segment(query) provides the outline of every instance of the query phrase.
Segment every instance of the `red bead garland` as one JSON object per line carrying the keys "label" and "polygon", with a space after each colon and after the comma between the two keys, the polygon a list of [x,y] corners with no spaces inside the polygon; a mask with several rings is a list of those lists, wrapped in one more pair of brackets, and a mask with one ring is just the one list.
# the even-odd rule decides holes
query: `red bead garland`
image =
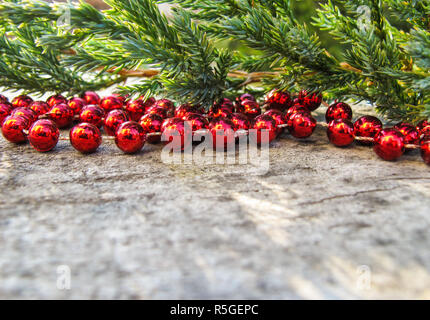
{"label": "red bead garland", "polygon": [[53,149],[57,145],[59,138],[60,133],[58,128],[53,121],[47,119],[43,119],[37,121],[31,126],[29,131],[28,138],[30,145],[36,150],[40,152],[47,152]]}
{"label": "red bead garland", "polygon": [[273,90],[265,97],[265,104],[267,107],[267,109],[274,109],[282,111],[284,111],[288,109],[292,106],[293,102],[289,93],[285,91]]}
{"label": "red bead garland", "polygon": [[102,107],[105,112],[108,112],[115,109],[120,109],[123,107],[123,103],[121,99],[117,97],[112,95],[113,96],[104,97],[100,102],[100,107]]}
{"label": "red bead garland", "polygon": [[[14,98],[11,105],[6,97],[0,95],[0,123],[3,135],[8,141],[16,143],[28,141],[37,151],[46,152],[55,147],[59,138],[58,127],[65,127],[71,124],[74,119],[74,114],[78,110],[80,124],[72,128],[69,139],[75,148],[84,153],[95,151],[102,141],[100,131],[94,131],[92,124],[100,127],[103,123],[106,134],[112,135],[125,123],[129,122],[130,128],[125,127],[116,138],[117,146],[126,153],[138,152],[145,142],[159,142],[162,133],[175,133],[181,136],[179,148],[182,150],[191,143],[184,121],[190,121],[190,131],[210,130],[215,138],[217,130],[222,129],[222,141],[225,147],[228,142],[226,131],[234,132],[241,129],[241,133],[234,134],[232,140],[242,134],[246,134],[249,129],[257,129],[257,142],[262,143],[261,130],[269,129],[269,142],[286,127],[294,138],[306,138],[312,134],[317,124],[310,112],[321,104],[321,94],[302,91],[294,101],[296,105],[286,108],[285,114],[281,111],[282,107],[275,104],[288,105],[292,99],[288,92],[275,91],[267,94],[265,108],[274,105],[279,109],[269,109],[261,115],[261,108],[252,95],[245,94],[235,99],[235,108],[229,99],[220,99],[214,103],[206,115],[200,105],[182,104],[175,111],[173,102],[167,99],[157,100],[151,97],[145,101],[143,97],[126,103],[125,110],[121,109],[127,97],[114,94],[101,100],[95,92],[86,92],[82,98],[72,98],[68,101],[61,95],[50,96],[48,102],[36,101],[25,95]],[[331,122],[327,125],[327,135],[331,143],[337,146],[348,146],[355,140],[367,144],[374,143],[374,151],[384,160],[396,160],[407,150],[420,148],[424,162],[430,164],[429,146],[430,136],[430,121],[423,120],[415,126],[407,123],[400,123],[393,128],[383,129],[380,120],[371,116],[364,116],[357,119],[353,125],[349,120],[353,117],[351,108],[345,102],[335,102],[327,109],[326,120]],[[99,105],[85,106],[90,99],[98,102],[107,109],[116,108],[105,117],[103,108]],[[139,116],[140,123],[129,121],[128,111],[135,119]],[[173,113],[180,117],[165,119]],[[243,113],[232,113],[240,109]],[[50,103],[54,106],[48,111]]]}

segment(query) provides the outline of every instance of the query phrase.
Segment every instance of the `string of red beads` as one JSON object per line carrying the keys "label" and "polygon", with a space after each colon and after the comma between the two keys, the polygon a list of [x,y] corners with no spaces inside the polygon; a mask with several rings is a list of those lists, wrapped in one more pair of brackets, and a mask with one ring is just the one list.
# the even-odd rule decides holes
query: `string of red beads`
{"label": "string of red beads", "polygon": [[[193,132],[207,130],[216,138],[220,134],[224,136],[224,146],[231,142],[229,133],[241,131],[241,135],[249,129],[257,129],[257,143],[263,143],[261,134],[262,130],[269,130],[269,143],[287,128],[292,136],[299,139],[307,138],[312,135],[318,123],[311,113],[322,104],[322,95],[317,92],[300,91],[296,97],[285,91],[273,90],[266,95],[263,106],[265,113],[253,95],[246,93],[236,98],[234,102],[226,98],[216,101],[207,113],[200,105],[182,104],[176,108],[173,102],[167,99],[142,98],[131,100],[126,96],[115,94],[101,99],[97,93],[88,91],[81,96],[68,99],[61,95],[53,95],[45,101],[34,101],[31,97],[24,95],[16,97],[10,103],[7,97],[0,95],[0,123],[4,138],[13,143],[22,143],[29,140],[31,146],[38,151],[45,152],[52,150],[57,144],[60,137],[59,128],[69,128],[76,119],[79,123],[70,130],[69,139],[74,148],[83,153],[95,152],[102,142],[101,127],[108,136],[114,136],[116,145],[125,153],[135,153],[142,149],[145,143],[158,143],[162,133],[181,134],[181,151],[192,142],[187,140],[184,122],[189,121]],[[335,101],[326,111],[326,124],[319,124],[327,127],[327,135],[330,142],[337,147],[347,147],[355,141],[365,145],[372,145],[376,154],[384,160],[396,160],[408,149],[419,148],[424,162],[430,165],[430,121],[424,119],[416,126],[406,123],[400,123],[391,128],[384,128],[380,120],[372,116],[363,116],[352,122],[352,109],[347,103]]]}

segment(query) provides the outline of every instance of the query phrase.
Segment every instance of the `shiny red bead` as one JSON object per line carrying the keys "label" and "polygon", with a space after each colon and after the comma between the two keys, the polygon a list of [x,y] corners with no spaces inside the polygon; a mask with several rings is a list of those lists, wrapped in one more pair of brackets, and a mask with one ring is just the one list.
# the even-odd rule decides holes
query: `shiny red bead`
{"label": "shiny red bead", "polygon": [[430,136],[430,126],[427,126],[423,128],[420,132],[420,136]]}
{"label": "shiny red bead", "polygon": [[[145,114],[140,120],[140,124],[144,130],[146,134],[152,133],[156,133],[161,132],[161,127],[163,123],[164,119],[163,118],[156,114]],[[149,143],[156,143],[160,142],[161,138],[161,135],[147,135],[145,140]]]}
{"label": "shiny red bead", "polygon": [[123,107],[123,103],[122,102],[118,97],[114,96],[109,96],[104,98],[100,100],[100,105],[106,113],[107,112],[108,112],[115,109],[120,109]]}
{"label": "shiny red bead", "polygon": [[247,116],[250,121],[261,114],[261,110],[259,104],[256,102],[251,100],[247,100],[242,102],[242,107],[244,108],[243,113],[244,114]]}
{"label": "shiny red bead", "polygon": [[375,137],[374,140],[374,150],[377,155],[383,159],[390,161],[398,159],[405,151],[404,141],[404,137],[402,133],[396,129],[392,128],[382,129]]}
{"label": "shiny red bead", "polygon": [[[278,129],[276,125],[276,121],[269,115],[264,115],[264,114],[255,118],[252,125],[252,128],[257,130],[257,135],[256,136],[258,145],[259,144],[272,142],[275,139],[278,132]],[[268,131],[268,136],[267,133],[262,133],[263,129],[264,130]]]}
{"label": "shiny red bead", "polygon": [[39,120],[34,123],[30,128],[28,138],[31,146],[36,150],[40,152],[47,152],[53,149],[57,145],[59,138],[60,133],[58,128],[53,121],[46,119],[42,119],[44,120]]}
{"label": "shiny red bead", "polygon": [[404,138],[404,143],[407,144],[417,144],[419,143],[420,135],[416,127],[406,123],[402,124],[400,124],[394,127],[398,130],[403,134]]}
{"label": "shiny red bead", "polygon": [[38,115],[42,115],[48,112],[51,108],[46,102],[42,101],[35,101],[30,104],[29,108],[33,110]]}
{"label": "shiny red bead", "polygon": [[150,97],[145,100],[145,98],[146,97],[142,96],[135,100],[139,100],[145,103],[146,107],[149,107],[155,104],[157,100],[155,99],[157,98],[151,97]]}
{"label": "shiny red bead", "polygon": [[67,104],[68,101],[67,100],[64,96],[60,95],[52,95],[54,96],[50,96],[47,100],[48,105],[52,108],[54,106],[58,104]]}
{"label": "shiny red bead", "polygon": [[[186,130],[184,120],[180,118],[175,117],[171,118],[165,119],[162,125],[161,130],[166,140],[165,142],[166,144],[170,142],[172,143],[172,147],[174,151],[178,151],[183,150],[188,147],[189,147],[192,142],[189,137],[191,136]],[[180,135],[180,139],[174,138]],[[191,131],[191,128],[188,129]]]}
{"label": "shiny red bead", "polygon": [[83,123],[83,122],[92,124],[99,128],[103,125],[104,117],[105,113],[104,110],[100,107],[96,105],[89,105],[85,107],[84,107],[79,115],[79,121]]}
{"label": "shiny red bead", "polygon": [[7,103],[9,103],[9,99],[5,96],[1,94],[0,95],[0,104]]}
{"label": "shiny red bead", "polygon": [[25,118],[27,118],[30,123],[31,124],[37,120],[38,118],[38,114],[34,111],[28,107],[20,107],[15,109],[11,112],[11,116],[21,116]]}
{"label": "shiny red bead", "polygon": [[135,153],[141,150],[145,143],[145,132],[141,125],[136,122],[132,121],[128,121],[121,124],[118,128],[115,134],[115,142],[118,148],[122,150],[125,153]]}
{"label": "shiny red bead", "polygon": [[[381,121],[377,118],[373,116],[362,116],[355,121],[354,126],[354,135],[357,137],[363,137],[374,138],[378,132],[382,130],[383,126]],[[374,143],[372,142],[360,141],[360,143],[369,145]]]}
{"label": "shiny red bead", "polygon": [[343,119],[351,121],[352,117],[352,111],[351,107],[347,104],[343,102],[336,102],[329,106],[329,107],[326,112],[325,118],[327,123],[329,123],[333,120],[339,119]]}
{"label": "shiny red bead", "polygon": [[3,123],[4,119],[10,115],[13,109],[13,108],[10,104],[6,103],[0,103],[0,127]]}
{"label": "shiny red bead", "polygon": [[179,118],[184,119],[188,113],[200,113],[199,109],[195,106],[192,105],[188,103],[180,105],[176,108],[175,113],[174,112],[176,118]]}
{"label": "shiny red bead", "polygon": [[99,129],[95,126],[91,124],[87,123],[80,123],[72,128],[69,135],[72,146],[77,150],[82,153],[91,153],[97,150],[97,148],[101,145],[102,141],[102,137]]}
{"label": "shiny red bead", "polygon": [[285,115],[285,118],[289,128],[291,125],[290,120],[293,115],[297,113],[306,113],[310,115],[310,113],[308,109],[301,105],[297,104],[292,107],[288,109]]}
{"label": "shiny red bead", "polygon": [[168,111],[164,108],[160,106],[158,106],[154,104],[154,105],[146,109],[145,115],[146,114],[156,114],[163,118],[164,119],[168,117]]}
{"label": "shiny red bead", "polygon": [[58,128],[64,128],[69,126],[72,124],[74,116],[73,110],[66,104],[58,104],[53,107],[50,110],[46,115],[47,115],[49,119],[53,120],[56,124]]}
{"label": "shiny red bead", "polygon": [[296,138],[306,138],[312,135],[316,127],[316,120],[307,112],[299,112],[291,115],[289,119],[289,125],[288,129],[291,135]]}
{"label": "shiny red bead", "polygon": [[115,93],[111,95],[119,99],[123,105],[125,104],[129,96],[130,95],[123,95],[116,93]]}
{"label": "shiny red bead", "polygon": [[12,100],[12,104],[14,108],[23,107],[29,107],[29,106],[33,101],[34,100],[30,97],[25,95],[21,95],[21,96],[16,97]]}
{"label": "shiny red bead", "polygon": [[70,99],[67,104],[73,111],[74,115],[79,115],[82,110],[87,104],[85,100],[81,98],[77,97],[73,97],[75,98]]}
{"label": "shiny red bead", "polygon": [[424,162],[428,165],[430,165],[430,141],[429,139],[425,139],[427,140],[422,141],[420,145],[420,149],[422,158]]}
{"label": "shiny red bead", "polygon": [[245,93],[235,99],[235,109],[234,111],[238,113],[242,113],[244,111],[242,106],[242,102],[250,100],[251,101],[256,101],[255,97],[251,94],[247,93]]}
{"label": "shiny red bead", "polygon": [[154,104],[154,106],[161,107],[166,110],[167,114],[168,117],[172,117],[174,115],[175,107],[174,103],[171,100],[167,99],[159,99],[161,100],[157,100]]}
{"label": "shiny red bead", "polygon": [[30,125],[28,119],[21,116],[9,116],[3,121],[2,128],[2,133],[5,139],[13,143],[21,143],[27,141],[27,136],[23,131],[28,129]]}
{"label": "shiny red bead", "polygon": [[[286,115],[284,113],[277,109],[270,109],[263,114],[271,117],[276,122],[276,126],[281,125],[283,125],[287,123]],[[281,128],[277,127],[277,134],[279,134],[284,131],[284,128]]]}
{"label": "shiny red bead", "polygon": [[110,136],[114,136],[116,131],[121,124],[130,120],[130,119],[127,113],[123,110],[119,109],[115,109],[115,110],[110,111],[106,116],[104,120],[104,128],[106,133]]}
{"label": "shiny red bead", "polygon": [[218,105],[215,105],[214,107],[213,105],[208,114],[209,119],[213,120],[213,119],[221,117],[222,118],[231,118],[232,114],[232,110],[230,107],[226,107]]}
{"label": "shiny red bead", "polygon": [[230,99],[226,98],[223,98],[219,100],[214,102],[213,108],[215,107],[228,108],[231,112],[231,114],[234,110],[234,107],[233,103]]}
{"label": "shiny red bead", "polygon": [[209,122],[203,115],[195,113],[190,113],[186,115],[184,120],[190,122],[191,126],[193,132],[198,130],[207,129],[209,126]]}
{"label": "shiny red bead", "polygon": [[265,98],[265,104],[268,109],[276,109],[281,111],[285,111],[291,107],[293,103],[290,93],[286,91],[272,90]]}
{"label": "shiny red bead", "polygon": [[232,122],[233,122],[235,126],[235,130],[248,130],[250,127],[250,122],[248,118],[248,117],[241,113],[233,113],[230,118]]}
{"label": "shiny red bead", "polygon": [[224,148],[228,146],[235,143],[234,130],[235,132],[235,125],[230,118],[223,118],[219,117],[212,120],[209,125],[209,129],[211,132],[213,140],[213,146],[215,150],[219,146],[224,146]]}
{"label": "shiny red bead", "polygon": [[327,135],[330,142],[334,145],[340,147],[344,147],[348,146],[354,142],[354,126],[350,120],[346,119],[335,119],[330,122],[327,129]]}
{"label": "shiny red bead", "polygon": [[420,134],[421,136],[421,132],[425,127],[429,127],[430,125],[430,121],[428,120],[423,120],[418,123],[416,128]]}
{"label": "shiny red bead", "polygon": [[140,119],[145,113],[147,106],[146,106],[144,101],[142,100],[133,100],[135,101],[130,101],[125,107],[125,109],[129,115],[132,121],[139,121]]}
{"label": "shiny red bead", "polygon": [[298,99],[299,103],[309,110],[309,111],[313,111],[315,110],[321,105],[322,101],[322,96],[320,93],[316,92],[309,92],[305,90],[301,90],[299,94]]}
{"label": "shiny red bead", "polygon": [[100,98],[98,94],[94,92],[90,91],[87,91],[81,95],[81,98],[85,100],[86,104],[91,105],[98,105],[100,102]]}

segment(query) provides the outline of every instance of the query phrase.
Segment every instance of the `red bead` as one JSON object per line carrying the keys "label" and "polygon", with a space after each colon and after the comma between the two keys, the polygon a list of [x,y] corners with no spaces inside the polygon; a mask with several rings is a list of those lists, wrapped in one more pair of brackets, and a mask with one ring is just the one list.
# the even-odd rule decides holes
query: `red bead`
{"label": "red bead", "polygon": [[51,108],[46,102],[42,101],[35,101],[30,104],[29,108],[33,110],[38,115],[42,115],[48,112]]}
{"label": "red bead", "polygon": [[145,103],[146,106],[149,107],[155,104],[157,100],[153,97],[150,97],[145,100],[144,96],[142,96],[135,100],[139,100]]}
{"label": "red bead", "polygon": [[404,142],[404,138],[401,132],[396,129],[392,128],[382,129],[375,137],[374,142],[374,150],[376,154],[380,157],[385,160],[389,160],[389,161],[398,159],[405,151]]}
{"label": "red bead", "polygon": [[68,101],[67,100],[64,96],[60,95],[52,95],[54,96],[50,96],[47,100],[48,105],[52,108],[54,106],[58,104],[67,104]]}
{"label": "red bead", "polygon": [[28,107],[33,101],[34,100],[30,97],[25,95],[21,95],[21,96],[16,97],[12,100],[12,104],[14,108],[23,107]]}
{"label": "red bead", "polygon": [[140,100],[133,100],[135,101],[130,101],[125,107],[125,109],[129,115],[132,121],[139,121],[140,119],[145,113],[147,106],[146,106],[144,101]]}
{"label": "red bead", "polygon": [[421,131],[426,127],[430,126],[430,121],[428,120],[423,120],[419,122],[416,128],[420,134],[421,136]]}
{"label": "red bead", "polygon": [[69,126],[72,124],[74,116],[73,110],[66,104],[58,104],[51,108],[51,110],[47,113],[46,114],[49,119],[53,120],[56,124],[58,128],[64,128]]}
{"label": "red bead", "polygon": [[[281,125],[283,125],[287,123],[286,117],[284,113],[279,110],[275,109],[270,109],[263,114],[271,117],[276,122],[276,126]],[[277,127],[277,134],[279,134],[284,131],[284,128],[281,128]]]}
{"label": "red bead", "polygon": [[423,141],[422,141],[420,145],[421,154],[422,158],[427,165],[430,165],[430,140],[428,139]]}
{"label": "red bead", "polygon": [[309,110],[303,106],[298,104],[295,105],[288,109],[285,116],[288,126],[290,126],[290,120],[292,116],[293,115],[297,113],[308,113],[310,116]]}
{"label": "red bead", "polygon": [[85,107],[84,107],[79,116],[79,121],[83,123],[83,122],[92,124],[99,128],[103,125],[104,117],[105,114],[103,109],[100,107],[96,105],[89,105]]}
{"label": "red bead", "polygon": [[37,120],[38,118],[38,117],[37,113],[28,107],[20,107],[15,109],[11,112],[11,116],[23,116],[21,117],[27,118],[30,123],[31,124]]}
{"label": "red bead", "polygon": [[85,102],[89,105],[98,105],[100,102],[100,98],[98,94],[94,92],[90,91],[87,91],[81,95],[81,98],[85,100]]}
{"label": "red bead", "polygon": [[13,108],[10,104],[6,103],[0,103],[0,127],[3,123],[4,119],[10,115],[13,109]]}
{"label": "red bead", "polygon": [[235,112],[239,113],[243,112],[242,102],[250,100],[253,101],[255,101],[255,97],[251,94],[247,93],[245,93],[235,99]]}
{"label": "red bead", "polygon": [[180,105],[176,108],[175,113],[174,112],[176,118],[179,118],[184,119],[187,114],[190,113],[200,113],[199,109],[195,106],[192,105],[188,103]]}
{"label": "red bead", "polygon": [[309,92],[305,90],[301,90],[299,94],[298,99],[299,103],[302,105],[310,111],[314,111],[315,110],[321,105],[322,101],[322,96],[320,93],[316,92]]}
{"label": "red bead", "polygon": [[190,113],[186,115],[184,120],[190,122],[191,126],[193,132],[198,130],[207,129],[209,126],[209,122],[203,115],[195,113]]}
{"label": "red bead", "polygon": [[[146,134],[151,133],[156,133],[161,132],[161,127],[163,123],[163,118],[156,114],[145,114],[140,120],[140,124],[144,130]],[[156,143],[160,142],[161,136],[162,135],[148,135],[147,134],[146,139],[148,143]]]}
{"label": "red bead", "polygon": [[231,100],[227,98],[222,98],[221,100],[215,101],[213,107],[215,107],[228,108],[231,112],[231,114],[234,110],[234,106]]}
{"label": "red bead", "polygon": [[276,109],[281,111],[285,111],[291,107],[293,102],[291,98],[291,96],[287,91],[272,90],[265,98],[265,105],[266,105],[268,109]]}
{"label": "red bead", "polygon": [[2,128],[2,133],[5,139],[13,143],[21,143],[27,141],[27,136],[23,131],[28,129],[30,125],[28,119],[21,116],[9,116],[3,121]]}
{"label": "red bead", "polygon": [[244,109],[243,113],[247,116],[250,121],[261,114],[261,110],[259,104],[256,102],[251,100],[247,100],[242,102],[242,105]]}
{"label": "red bead", "polygon": [[430,136],[430,126],[427,126],[423,128],[420,132],[420,136]]}
{"label": "red bead", "polygon": [[128,121],[121,124],[118,128],[115,134],[115,142],[119,149],[120,149],[125,153],[135,153],[141,150],[144,145],[145,141],[145,132],[140,124],[136,122],[132,121]]}
{"label": "red bead", "polygon": [[288,128],[290,133],[293,137],[300,138],[306,138],[311,136],[316,127],[316,120],[307,112],[299,112],[291,115],[289,119],[289,126]]}
{"label": "red bead", "polygon": [[250,122],[248,119],[248,117],[241,113],[233,113],[230,118],[232,122],[233,122],[235,126],[235,130],[248,130],[250,127]]}
{"label": "red bead", "polygon": [[51,150],[57,145],[59,138],[60,133],[59,130],[53,121],[45,119],[41,120],[37,120],[30,128],[28,138],[31,146],[36,150],[40,152],[46,152]]}
{"label": "red bead", "polygon": [[111,95],[119,99],[123,105],[125,104],[127,99],[128,99],[129,95],[127,94],[128,95],[123,95],[116,93],[115,93]]}
{"label": "red bead", "polygon": [[[162,125],[161,130],[164,136],[169,139],[165,143],[173,142],[172,146],[174,151],[178,151],[183,150],[187,147],[192,143],[192,139],[190,140],[185,128],[184,120],[180,118],[174,117],[176,118],[169,118],[164,120]],[[180,144],[177,144],[178,139],[173,137],[180,135]]]}
{"label": "red bead", "polygon": [[351,107],[347,104],[342,102],[336,102],[329,106],[329,107],[326,112],[325,119],[326,117],[326,122],[329,123],[333,120],[340,119],[345,119],[351,121],[352,117],[352,111]]}
{"label": "red bead", "polygon": [[123,110],[119,109],[115,109],[115,110],[110,111],[107,115],[104,120],[104,128],[106,133],[110,136],[114,136],[117,129],[118,129],[119,125],[130,120],[130,119],[127,113]]}
{"label": "red bead", "polygon": [[174,103],[170,100],[166,99],[159,99],[161,100],[157,100],[154,104],[154,106],[161,107],[166,110],[167,114],[168,117],[172,117],[174,115],[175,107]]}
{"label": "red bead", "polygon": [[[381,131],[383,126],[381,121],[377,118],[373,116],[362,116],[355,121],[354,126],[354,133],[356,137],[363,137],[374,138],[379,131]],[[361,141],[360,142],[360,143],[369,145],[374,143],[371,142]]]}
{"label": "red bead", "polygon": [[104,111],[108,112],[115,109],[120,109],[124,106],[123,105],[122,101],[118,98],[114,96],[104,97],[100,102],[100,106],[104,109]]}
{"label": "red bead", "polygon": [[0,104],[7,103],[9,103],[9,99],[5,96],[0,94]]}
{"label": "red bead", "polygon": [[97,148],[101,145],[102,141],[102,137],[99,129],[95,126],[91,124],[87,123],[80,123],[72,128],[70,132],[70,141],[73,147],[77,150],[82,153],[91,153],[97,150]]}
{"label": "red bead", "polygon": [[353,143],[354,139],[354,126],[350,120],[344,119],[335,119],[330,122],[327,129],[327,135],[330,142],[336,146],[340,147],[344,147],[348,146]]}
{"label": "red bead", "polygon": [[81,98],[77,97],[73,97],[75,98],[70,99],[67,104],[73,111],[74,115],[79,115],[82,110],[87,104],[85,100]]}
{"label": "red bead", "polygon": [[215,105],[214,107],[213,105],[208,114],[208,117],[212,120],[216,118],[222,117],[223,118],[231,118],[232,114],[232,110],[230,107],[226,107],[218,105]]}
{"label": "red bead", "polygon": [[153,105],[146,110],[145,114],[156,114],[163,118],[164,119],[168,117],[168,113],[166,109],[160,106],[154,105]]}
{"label": "red bead", "polygon": [[419,143],[420,135],[417,129],[413,126],[409,124],[400,124],[394,128],[398,130],[403,134],[404,138],[404,143],[407,144],[417,144]]}
{"label": "red bead", "polygon": [[[256,117],[253,122],[252,128],[257,130],[257,143],[259,144],[264,143],[268,143],[274,140],[276,137],[278,130],[278,129],[276,125],[276,121],[269,115],[261,115],[257,117]],[[268,142],[265,137],[264,139],[262,138],[266,135],[262,135],[262,130],[267,130],[268,132]]]}
{"label": "red bead", "polygon": [[[213,140],[213,146],[216,150],[218,143],[221,146],[228,147],[229,143],[234,144],[235,142],[234,134],[235,126],[231,119],[218,117],[212,120],[209,125],[209,128],[212,134]],[[219,142],[216,141],[219,140]]]}

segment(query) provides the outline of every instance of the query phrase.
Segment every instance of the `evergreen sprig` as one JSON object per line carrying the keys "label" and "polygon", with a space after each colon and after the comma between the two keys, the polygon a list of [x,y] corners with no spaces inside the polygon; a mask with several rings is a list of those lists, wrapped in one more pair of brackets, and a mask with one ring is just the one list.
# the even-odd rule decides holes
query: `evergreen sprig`
{"label": "evergreen sprig", "polygon": [[[390,119],[416,121],[430,115],[430,0],[358,0],[328,0],[320,4],[312,26],[329,33],[333,40],[343,45],[342,54],[328,50],[323,40],[295,15],[295,0],[198,0],[106,0],[112,9],[101,12],[83,2],[76,4],[50,4],[44,1],[8,0],[0,3],[0,80],[5,87],[36,92],[48,91],[74,93],[89,89],[97,89],[118,83],[146,68],[158,70],[158,74],[134,84],[117,86],[121,90],[141,95],[155,94],[171,96],[177,100],[198,103],[208,107],[221,96],[233,96],[245,90],[260,94],[273,88],[296,90],[300,88],[324,91],[326,99],[337,98],[349,98],[368,101]],[[229,49],[219,49],[218,42],[233,40],[252,49],[251,56]],[[171,16],[167,17],[157,7],[161,2],[173,5]],[[402,24],[398,25],[396,17],[400,17]]]}

